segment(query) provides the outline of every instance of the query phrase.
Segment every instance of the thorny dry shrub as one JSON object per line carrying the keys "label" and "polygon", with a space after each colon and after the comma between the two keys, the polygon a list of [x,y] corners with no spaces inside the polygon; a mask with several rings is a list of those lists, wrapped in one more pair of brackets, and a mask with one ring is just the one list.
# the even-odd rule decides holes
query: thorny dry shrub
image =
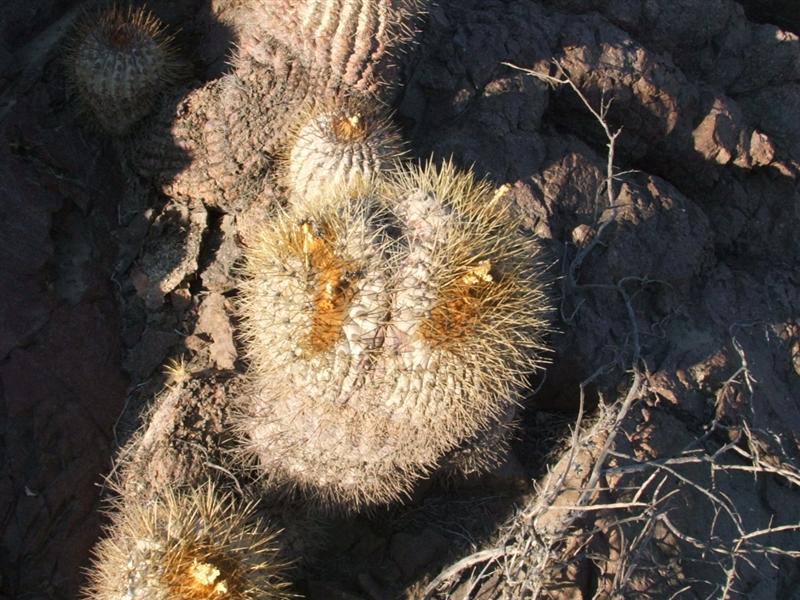
{"label": "thorny dry shrub", "polygon": [[800,470],[787,462],[762,457],[750,431],[744,428],[738,441],[724,444],[712,441],[720,423],[711,423],[705,435],[688,443],[683,451],[671,457],[644,461],[626,449],[652,424],[641,428],[639,416],[650,392],[641,374],[636,370],[632,387],[622,405],[602,406],[590,425],[576,424],[571,446],[490,546],[446,568],[428,587],[423,598],[560,598],[587,591],[595,598],[668,598],[690,591],[701,597],[730,598],[741,597],[740,576],[761,558],[774,565],[779,557],[800,558],[800,549],[790,549],[787,535],[800,529],[797,523],[754,523],[742,506],[737,505],[736,491],[770,476],[785,486],[800,486]]}
{"label": "thorny dry shrub", "polygon": [[[521,507],[490,544],[446,568],[428,584],[421,596],[423,600],[489,598],[675,598],[680,597],[735,598],[746,594],[746,573],[770,565],[778,570],[780,558],[800,559],[800,548],[794,547],[800,523],[762,522],[738,500],[737,493],[763,485],[767,479],[788,488],[800,488],[800,471],[787,457],[778,434],[770,431],[752,431],[746,420],[734,428],[725,423],[720,407],[730,387],[743,387],[753,399],[755,380],[749,369],[747,356],[731,329],[731,344],[742,366],[722,383],[715,396],[717,416],[703,427],[703,434],[672,441],[683,447],[666,457],[658,448],[658,436],[670,435],[668,424],[652,410],[659,398],[649,387],[649,375],[641,358],[638,322],[626,285],[653,283],[625,277],[614,285],[579,285],[576,278],[582,262],[599,241],[606,223],[595,223],[594,238],[565,268],[561,286],[564,299],[577,293],[602,289],[616,291],[627,312],[630,328],[627,366],[631,379],[621,400],[607,405],[601,395],[597,411],[590,419],[584,419],[585,391],[594,379],[609,369],[602,367],[580,385],[580,411],[571,437],[562,454]],[[614,183],[624,175],[614,168],[615,143],[621,130],[612,131],[606,118],[611,102],[604,100],[596,110],[558,62],[556,76],[521,70],[554,86],[569,85],[602,128],[608,140],[607,178],[597,198],[605,194],[609,207],[615,207]],[[761,450],[765,438],[773,442],[769,456]]]}

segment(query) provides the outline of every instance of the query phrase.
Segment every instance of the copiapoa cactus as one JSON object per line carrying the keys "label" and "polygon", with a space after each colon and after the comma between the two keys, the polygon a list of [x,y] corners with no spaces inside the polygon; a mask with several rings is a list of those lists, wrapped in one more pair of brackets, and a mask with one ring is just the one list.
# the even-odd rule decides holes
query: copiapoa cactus
{"label": "copiapoa cactus", "polygon": [[[310,208],[303,216],[288,213],[266,227],[248,250],[241,292],[241,312],[244,319],[244,336],[253,371],[254,388],[242,408],[241,427],[269,482],[294,485],[315,495],[337,497],[340,487],[353,490],[354,502],[396,497],[397,489],[384,489],[394,464],[386,465],[370,457],[384,446],[384,434],[372,429],[363,390],[364,381],[381,352],[381,334],[389,317],[391,293],[391,239],[389,214],[367,196],[340,195]],[[342,460],[337,470],[330,462],[338,455]],[[404,477],[402,468],[394,477]],[[405,457],[398,455],[398,465]]]}
{"label": "copiapoa cactus", "polygon": [[253,370],[254,390],[244,405],[240,421],[267,481],[301,489],[325,505],[353,509],[394,500],[409,492],[416,481],[439,466],[444,457],[483,434],[504,425],[529,372],[541,364],[547,309],[538,243],[521,232],[502,194],[449,166],[404,167],[388,175],[378,184],[319,205],[304,216],[293,213],[268,226],[246,253],[241,309],[246,343]]}
{"label": "copiapoa cactus", "polygon": [[254,506],[237,504],[230,495],[217,493],[211,485],[196,490],[178,493],[165,489],[161,495],[140,502],[134,495],[124,498],[104,539],[96,547],[90,585],[84,595],[87,599],[100,600],[276,600],[290,597],[283,577],[285,569],[276,546],[276,533],[254,517]]}
{"label": "copiapoa cactus", "polygon": [[319,74],[306,68],[288,49],[274,42],[264,42],[256,59],[250,55],[236,55],[232,72],[202,88],[193,91],[180,101],[165,98],[144,129],[129,141],[125,151],[132,168],[141,175],[157,184],[165,194],[174,197],[201,199],[207,204],[232,212],[240,210],[258,198],[273,179],[272,168],[305,115],[312,113],[316,105],[329,104],[333,98],[326,95]]}
{"label": "copiapoa cactus", "polygon": [[[332,156],[346,161],[351,157],[358,169],[339,166],[331,172],[336,178],[350,171],[369,170],[377,161],[382,164],[402,150],[396,130],[384,116],[383,94],[397,78],[388,76],[395,55],[411,43],[413,27],[424,3],[413,0],[336,0],[332,2],[282,0],[275,2],[250,2],[243,14],[249,15],[250,29],[264,30],[258,40],[245,43],[232,60],[232,72],[179,100],[166,98],[146,127],[125,149],[133,170],[157,184],[168,196],[194,198],[233,213],[268,195],[268,182],[275,179],[274,158],[286,158],[287,144],[294,142],[295,158],[308,160],[278,161],[294,165],[288,177],[294,183],[311,181],[298,165],[323,166],[333,164],[329,160],[319,163],[334,138],[365,136],[360,147],[351,144]],[[334,117],[332,129],[324,115]]]}
{"label": "copiapoa cactus", "polygon": [[395,78],[396,58],[414,40],[416,23],[427,3],[422,0],[276,0],[268,2],[259,2],[254,6],[255,17],[268,33],[293,50],[310,66],[326,73],[351,89],[362,93],[381,94],[383,87]]}
{"label": "copiapoa cactus", "polygon": [[99,13],[89,12],[82,19],[72,36],[66,55],[68,79],[81,104],[103,130],[114,135],[124,135],[136,123],[150,112],[160,94],[184,75],[186,66],[177,53],[172,36],[167,34],[165,26],[144,7],[137,8],[113,6]]}
{"label": "copiapoa cactus", "polygon": [[384,113],[380,104],[345,100],[312,111],[299,124],[280,167],[283,183],[288,190],[296,209],[319,201],[332,194],[346,194],[348,190],[356,189],[393,167],[403,153],[403,142],[398,129]]}

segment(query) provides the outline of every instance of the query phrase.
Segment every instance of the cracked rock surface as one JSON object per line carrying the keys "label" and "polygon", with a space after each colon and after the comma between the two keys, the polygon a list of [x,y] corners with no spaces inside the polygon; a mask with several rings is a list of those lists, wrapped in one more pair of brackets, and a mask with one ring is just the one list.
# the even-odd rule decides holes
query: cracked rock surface
{"label": "cracked rock surface", "polygon": [[[632,319],[615,286],[622,282],[633,310],[646,391],[628,413],[616,451],[639,460],[668,459],[694,443],[711,454],[731,443],[767,464],[797,469],[800,464],[800,202],[797,180],[800,169],[800,23],[791,0],[441,0],[430,10],[416,51],[404,59],[393,109],[415,157],[449,158],[510,189],[514,207],[550,253],[554,278],[571,273],[577,285],[553,284],[557,314],[551,366],[521,412],[521,433],[500,470],[468,485],[434,481],[420,488],[407,506],[320,524],[320,540],[297,573],[296,589],[310,598],[418,598],[435,574],[476,547],[490,547],[499,527],[531,499],[531,482],[555,464],[577,409],[581,382],[600,371],[586,390],[591,404],[619,401],[630,382]],[[277,85],[304,98],[316,76],[302,66],[289,74],[261,32],[243,23],[244,3],[228,0],[152,1],[154,12],[182,30],[178,40],[195,61],[195,80],[166,98],[132,143],[114,142],[84,126],[66,95],[59,59],[59,36],[76,14],[70,1],[13,2],[0,14],[0,509],[0,598],[76,598],[99,527],[103,476],[143,415],[170,409],[161,371],[166,358],[184,356],[203,377],[189,387],[193,399],[172,428],[201,419],[217,436],[219,415],[210,408],[194,415],[191,402],[215,395],[228,375],[243,370],[231,306],[237,288],[232,272],[253,228],[284,201],[272,175],[273,152],[286,132],[280,107],[255,102]],[[748,528],[800,522],[800,488],[774,476],[743,471],[716,479],[698,467],[692,479],[734,500]],[[725,582],[717,565],[701,561],[674,532],[658,530],[648,572],[632,580],[627,592],[663,597],[692,582],[687,598],[705,597]],[[621,172],[613,206],[605,205],[606,146],[602,130],[571,89],[552,87],[504,63],[555,75],[556,58],[593,105],[614,98],[607,120],[622,129],[615,165]],[[743,569],[735,589],[751,598],[789,598],[800,582],[796,558],[760,559]],[[613,561],[596,564],[585,558],[553,578],[563,586],[551,598],[611,593],[616,580]],[[705,498],[670,481],[675,529],[702,540],[715,516]],[[626,486],[643,484],[635,473],[617,477],[603,504],[623,500]],[[607,534],[592,540],[595,555],[612,557],[619,538]],[[489,577],[469,597],[498,598],[504,582]],[[797,532],[762,539],[798,551]],[[735,539],[736,527],[720,522],[716,540]],[[236,42],[241,58],[232,66],[225,65]],[[598,513],[591,526],[611,522],[613,515]],[[158,456],[177,451],[156,439]],[[184,430],[186,445],[203,435]],[[737,466],[752,467],[754,462],[741,455]],[[455,582],[451,598],[468,590]]]}

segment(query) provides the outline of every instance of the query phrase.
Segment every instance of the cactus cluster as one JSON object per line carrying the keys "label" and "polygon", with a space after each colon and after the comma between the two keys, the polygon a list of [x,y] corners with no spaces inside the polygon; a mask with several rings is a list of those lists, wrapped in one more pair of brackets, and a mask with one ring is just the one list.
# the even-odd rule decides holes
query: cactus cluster
{"label": "cactus cluster", "polygon": [[87,590],[87,597],[98,600],[279,600],[290,597],[284,577],[285,566],[277,549],[276,534],[269,526],[256,519],[254,505],[240,503],[228,494],[218,492],[210,485],[192,491],[176,493],[166,488],[158,496],[141,501],[135,496],[126,496],[104,538],[95,548],[95,561],[90,576],[91,582]]}
{"label": "cactus cluster", "polygon": [[409,493],[414,482],[436,468],[446,456],[482,432],[502,428],[528,373],[541,363],[546,307],[537,243],[520,231],[502,195],[449,164],[437,169],[430,164],[425,167],[401,166],[354,194],[349,190],[278,218],[246,252],[241,312],[255,389],[248,397],[240,422],[268,480],[300,489],[323,502],[352,509],[388,502]]}
{"label": "cactus cluster", "polygon": [[86,13],[73,35],[66,56],[67,76],[82,105],[105,131],[115,135],[123,135],[151,111],[162,91],[181,77],[185,71],[185,66],[178,56],[172,37],[161,22],[145,8],[122,8],[114,6],[99,13]]}
{"label": "cactus cluster", "polygon": [[[236,55],[232,72],[178,99],[161,97],[159,108],[123,149],[132,167],[178,203],[200,203],[234,213],[254,205],[267,188],[281,192],[288,204],[247,241],[239,274],[240,335],[250,365],[247,374],[181,374],[180,381],[159,396],[143,427],[122,453],[116,488],[120,496],[107,538],[98,546],[89,594],[91,598],[219,599],[282,598],[286,594],[273,532],[252,520],[252,508],[211,487],[211,465],[228,474],[242,494],[239,476],[251,465],[271,490],[298,491],[325,508],[354,511],[407,497],[420,479],[434,472],[476,473],[500,461],[508,447],[517,401],[529,373],[541,365],[547,308],[538,243],[522,231],[503,192],[446,163],[417,165],[404,161],[404,142],[381,97],[392,82],[391,61],[410,41],[422,0],[288,0],[252,3],[249,10],[272,35]],[[177,67],[164,31],[145,10],[114,9],[78,36],[69,62],[76,85],[102,124],[113,133],[124,133],[158,100],[158,83],[171,79]],[[161,295],[178,284],[163,277]],[[241,452],[226,452],[233,439]]]}

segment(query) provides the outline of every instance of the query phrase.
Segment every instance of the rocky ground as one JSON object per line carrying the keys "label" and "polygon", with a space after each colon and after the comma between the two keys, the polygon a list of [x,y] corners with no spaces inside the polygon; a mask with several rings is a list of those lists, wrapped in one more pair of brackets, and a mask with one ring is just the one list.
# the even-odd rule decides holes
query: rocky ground
{"label": "rocky ground", "polygon": [[[550,368],[534,382],[512,458],[496,473],[465,485],[431,481],[407,505],[349,519],[327,519],[314,525],[321,541],[297,569],[297,589],[311,598],[523,598],[528,591],[510,580],[547,576],[550,596],[711,597],[797,598],[800,532],[766,529],[800,524],[800,203],[797,180],[800,169],[800,20],[791,0],[551,0],[440,0],[427,18],[417,51],[407,59],[395,112],[416,157],[448,158],[512,190],[512,203],[549,252],[557,317]],[[245,208],[172,202],[128,171],[118,159],[118,145],[87,126],[66,94],[59,41],[81,5],[57,0],[32,3],[11,0],[0,16],[0,403],[0,598],[75,598],[103,519],[99,510],[113,456],[135,427],[140,413],[165,383],[161,368],[168,357],[186,356],[194,370],[242,369],[231,308],[236,286],[231,274],[247,224],[267,213],[276,196]],[[182,27],[178,40],[195,64],[196,86],[220,76],[239,33],[229,23],[237,2],[152,2],[162,19]],[[619,175],[607,196],[607,139],[596,119],[568,85],[552,86],[505,63],[553,77],[568,75],[593,108],[610,99],[609,129],[621,128],[614,163]],[[566,524],[541,510],[543,494],[530,485],[557,464],[570,474],[548,503],[592,505]],[[531,539],[540,528],[555,559],[544,566],[515,559],[497,547],[542,551]],[[585,413],[577,458],[568,454],[584,381]],[[585,476],[601,457],[600,479]],[[445,569],[466,556],[465,569]]]}

